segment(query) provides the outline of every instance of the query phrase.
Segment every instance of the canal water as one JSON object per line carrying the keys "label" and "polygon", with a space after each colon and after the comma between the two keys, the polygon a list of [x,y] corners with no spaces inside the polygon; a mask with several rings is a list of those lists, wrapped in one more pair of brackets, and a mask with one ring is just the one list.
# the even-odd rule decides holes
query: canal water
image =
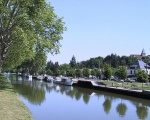
{"label": "canal water", "polygon": [[35,80],[29,81],[23,78],[14,76],[9,76],[8,80],[9,79],[17,92],[21,99],[28,108],[32,114],[34,120],[150,120],[150,100],[141,99],[115,94],[99,91],[71,86],[63,86],[51,83],[46,83],[41,81],[37,81]]}

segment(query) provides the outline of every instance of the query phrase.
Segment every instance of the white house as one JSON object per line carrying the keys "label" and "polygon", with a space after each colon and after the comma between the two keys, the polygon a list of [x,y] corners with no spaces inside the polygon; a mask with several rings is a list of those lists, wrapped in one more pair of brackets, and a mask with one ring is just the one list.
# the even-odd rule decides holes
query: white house
{"label": "white house", "polygon": [[146,63],[141,60],[138,60],[138,61],[134,63],[134,64],[127,68],[127,74],[130,75],[134,75],[137,70],[141,69],[148,73],[149,76],[150,74],[150,66]]}

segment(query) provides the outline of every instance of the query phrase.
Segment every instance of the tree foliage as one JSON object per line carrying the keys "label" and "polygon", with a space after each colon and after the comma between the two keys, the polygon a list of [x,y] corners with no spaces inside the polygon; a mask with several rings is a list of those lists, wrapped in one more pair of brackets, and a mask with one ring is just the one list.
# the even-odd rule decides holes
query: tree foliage
{"label": "tree foliage", "polygon": [[101,70],[99,69],[95,69],[96,75],[96,77],[100,79],[102,74]]}
{"label": "tree foliage", "polygon": [[147,72],[143,71],[145,70],[139,69],[135,74],[136,77],[138,82],[144,82],[148,81],[148,76]]}
{"label": "tree foliage", "polygon": [[47,4],[45,0],[1,0],[0,3],[0,71],[2,67],[12,67],[20,65],[20,64],[26,60],[28,60],[32,59],[37,52],[43,54],[47,53],[48,52],[54,53],[58,53],[60,45],[59,40],[63,38],[62,37],[61,35],[65,29],[64,27],[64,23],[62,22],[62,18],[59,18],[54,12],[53,7],[52,7],[48,4]]}
{"label": "tree foliage", "polygon": [[105,64],[104,69],[104,74],[105,78],[110,79],[112,74],[112,70],[109,64]]}
{"label": "tree foliage", "polygon": [[75,72],[76,77],[78,78],[82,76],[82,73],[80,69],[76,69]]}
{"label": "tree foliage", "polygon": [[122,79],[126,79],[127,77],[126,67],[124,66],[119,66],[115,74],[118,78]]}
{"label": "tree foliage", "polygon": [[76,59],[74,55],[73,55],[72,59],[70,61],[70,63],[69,63],[72,68],[76,68],[77,66]]}
{"label": "tree foliage", "polygon": [[83,69],[83,76],[88,77],[89,77],[90,73],[90,70],[88,68],[84,68],[86,69]]}

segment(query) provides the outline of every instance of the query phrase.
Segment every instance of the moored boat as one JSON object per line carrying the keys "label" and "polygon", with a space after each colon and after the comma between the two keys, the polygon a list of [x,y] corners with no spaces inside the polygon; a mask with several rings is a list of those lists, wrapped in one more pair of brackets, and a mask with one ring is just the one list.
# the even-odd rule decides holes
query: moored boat
{"label": "moored boat", "polygon": [[43,80],[43,76],[39,75],[35,78],[37,78],[37,80]]}
{"label": "moored boat", "polygon": [[60,83],[61,85],[65,85],[72,86],[73,82],[70,78],[62,78],[61,82]]}
{"label": "moored boat", "polygon": [[56,77],[53,81],[53,83],[57,84],[61,84],[60,83],[62,79],[60,77]]}

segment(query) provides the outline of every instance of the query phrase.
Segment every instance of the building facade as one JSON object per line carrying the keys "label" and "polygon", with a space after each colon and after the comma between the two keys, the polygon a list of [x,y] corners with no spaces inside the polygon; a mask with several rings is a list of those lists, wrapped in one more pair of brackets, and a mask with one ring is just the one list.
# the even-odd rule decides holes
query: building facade
{"label": "building facade", "polygon": [[134,75],[136,71],[139,71],[137,70],[141,69],[148,73],[149,76],[150,74],[150,66],[146,63],[141,60],[139,60],[132,65],[127,68],[127,74],[130,75]]}

